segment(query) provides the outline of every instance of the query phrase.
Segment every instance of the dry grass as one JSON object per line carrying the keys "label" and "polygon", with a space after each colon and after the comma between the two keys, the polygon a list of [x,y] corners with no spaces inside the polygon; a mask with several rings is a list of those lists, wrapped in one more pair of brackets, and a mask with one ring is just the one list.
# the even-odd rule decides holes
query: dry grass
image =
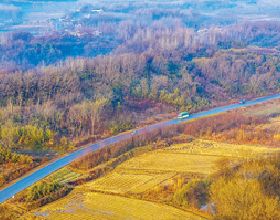
{"label": "dry grass", "polygon": [[121,219],[190,219],[194,220],[203,218],[186,211],[181,210],[168,206],[152,202],[118,196],[115,194],[122,195],[129,195],[126,193],[141,193],[145,191],[150,190],[159,185],[173,180],[172,179],[181,173],[188,174],[196,173],[205,176],[213,173],[216,169],[215,165],[218,160],[225,158],[255,157],[258,155],[268,154],[277,151],[277,149],[243,145],[234,145],[202,140],[197,140],[190,143],[173,145],[172,147],[148,152],[133,158],[123,163],[112,172],[106,176],[78,187],[66,197],[50,204],[36,211],[35,214],[40,219],[62,220],[87,219],[104,219],[108,220]]}
{"label": "dry grass", "polygon": [[214,162],[221,158],[219,156],[205,155],[196,155],[181,153],[175,152],[177,153],[169,152],[158,151],[146,154],[128,161],[120,166],[119,169],[132,170],[136,171],[141,170],[150,171],[151,173],[156,172],[160,172],[164,173],[169,172],[185,172],[205,174],[206,175],[212,172],[213,167],[212,166],[213,162]]}
{"label": "dry grass", "polygon": [[242,145],[222,143],[206,140],[202,140],[198,139],[190,143],[174,145],[170,148],[165,149],[160,151],[167,153],[195,155],[204,156],[229,157],[227,158],[249,158],[253,157],[262,156],[265,154],[271,154],[276,152],[280,149],[273,149],[268,147],[251,145]]}
{"label": "dry grass", "polygon": [[216,142],[207,140],[195,140],[191,143],[175,144],[170,147],[146,152],[127,160],[107,175],[94,181],[91,181],[83,185],[78,187],[66,197],[50,204],[33,213],[40,219],[64,220],[87,219],[103,219],[107,220],[122,219],[190,219],[194,220],[203,218],[189,212],[181,210],[168,206],[153,202],[140,200],[133,198],[128,198],[124,196],[132,197],[136,194],[144,194],[161,186],[165,186],[169,182],[172,186],[172,183],[176,177],[182,175],[192,178],[193,176],[206,177],[217,171],[217,162],[222,159],[228,158],[233,160],[243,158],[254,158],[279,151],[279,149],[259,146],[229,144]]}
{"label": "dry grass", "polygon": [[104,177],[89,183],[85,186],[93,190],[100,191],[118,193],[122,194],[129,193],[140,193],[150,189],[156,186],[161,182],[174,177],[176,174],[172,173],[160,174],[151,174],[143,172],[132,173],[130,172],[121,172],[115,171],[110,174]]}
{"label": "dry grass", "polygon": [[245,114],[259,116],[269,116],[275,114],[280,114],[280,102],[279,100],[275,100],[265,104],[266,105],[262,104],[248,108],[248,110],[246,110]]}
{"label": "dry grass", "polygon": [[277,132],[280,133],[280,101],[278,100],[274,100],[276,101],[273,101],[264,105],[259,105],[248,108],[243,114],[252,115],[263,117],[269,117],[269,121],[268,123],[257,126],[258,128],[263,129],[267,129],[275,131],[279,131]]}
{"label": "dry grass", "polygon": [[192,213],[184,211],[168,206],[156,203],[134,199],[93,192],[75,190],[68,197],[46,206],[37,211],[36,214],[40,219],[61,220],[73,220],[78,219],[87,220],[117,220],[121,219],[148,220],[162,220],[160,219],[169,220],[181,220],[198,220],[205,219]]}
{"label": "dry grass", "polygon": [[176,175],[181,174],[193,176],[207,176],[218,170],[216,164],[220,159],[229,158],[233,159],[238,158],[250,158],[272,153],[278,151],[278,149],[269,148],[257,146],[241,145],[237,145],[218,143],[211,141],[201,140],[197,140],[190,143],[173,145],[172,147],[164,149],[149,152],[131,159],[118,166],[113,172],[95,181],[92,181],[86,184],[86,188],[87,188],[97,191],[119,193],[119,194],[134,193],[140,193],[148,190],[175,177]]}
{"label": "dry grass", "polygon": [[82,176],[81,174],[74,171],[66,167],[61,169],[47,177],[46,180],[51,182],[54,181],[55,181],[61,184],[65,184],[71,181],[75,181],[77,179]]}

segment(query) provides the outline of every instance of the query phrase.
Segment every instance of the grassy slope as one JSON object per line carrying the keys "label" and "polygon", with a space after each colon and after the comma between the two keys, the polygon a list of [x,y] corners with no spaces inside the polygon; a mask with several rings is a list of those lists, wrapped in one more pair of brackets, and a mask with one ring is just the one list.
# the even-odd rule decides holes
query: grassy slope
{"label": "grassy slope", "polygon": [[206,176],[211,174],[216,171],[215,163],[224,158],[248,158],[275,152],[277,149],[256,146],[240,145],[234,145],[201,140],[197,140],[191,143],[174,145],[170,148],[150,152],[133,158],[125,162],[108,175],[95,181],[89,182],[85,187],[98,191],[120,193],[136,193],[143,192],[151,188],[160,184],[166,180],[170,179],[181,173],[185,175],[195,176]]}
{"label": "grassy slope", "polygon": [[280,101],[278,100],[274,100],[276,101],[271,101],[270,103],[263,105],[265,104],[260,104],[256,106],[250,107],[249,110],[246,111],[246,114],[250,115],[265,116],[265,115],[267,116],[275,114],[280,114]]}
{"label": "grassy slope", "polygon": [[168,206],[151,202],[128,198],[103,194],[80,189],[74,191],[67,197],[40,209],[36,212],[37,216],[45,216],[41,219],[57,219],[55,220],[81,219],[88,220],[86,219],[97,220],[106,219],[110,220],[125,219],[144,219],[142,220],[151,219],[159,220],[162,219],[171,219],[198,220],[204,219],[191,213],[187,212]]}
{"label": "grassy slope", "polygon": [[106,176],[76,188],[70,195],[58,201],[52,203],[36,211],[36,215],[43,219],[52,219],[56,220],[65,219],[109,219],[189,219],[202,219],[202,218],[185,211],[180,210],[172,207],[156,203],[112,195],[116,193],[124,196],[128,193],[140,193],[162,184],[167,181],[172,181],[172,178],[180,173],[194,175],[206,176],[215,172],[215,163],[222,158],[254,157],[260,154],[273,153],[278,149],[240,145],[241,146],[213,142],[211,141],[197,140],[191,143],[175,145],[166,149],[149,152],[131,159],[123,163],[112,172]]}
{"label": "grassy slope", "polygon": [[[114,171],[103,177],[78,187],[66,197],[58,201],[52,203],[36,211],[35,213],[44,216],[39,219],[47,219],[98,219],[195,219],[201,219],[201,218],[189,212],[184,211],[168,206],[146,201],[123,197],[136,193],[136,194],[143,193],[159,186],[172,182],[175,177],[181,174],[191,177],[205,177],[212,174],[216,171],[216,163],[221,159],[228,158],[232,159],[257,157],[259,155],[275,153],[278,149],[259,146],[241,145],[218,143],[212,141],[200,140],[196,140],[190,143],[178,144],[168,148],[146,152],[127,161],[118,166]],[[280,103],[264,105],[248,109],[244,113],[250,114],[269,115],[279,113],[278,107]],[[274,117],[268,125],[279,125],[279,118]]]}

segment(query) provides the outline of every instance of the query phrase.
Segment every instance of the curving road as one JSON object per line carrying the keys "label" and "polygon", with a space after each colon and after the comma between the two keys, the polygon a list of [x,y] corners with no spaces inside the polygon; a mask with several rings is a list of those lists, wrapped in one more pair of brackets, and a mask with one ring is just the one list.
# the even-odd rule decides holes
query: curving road
{"label": "curving road", "polygon": [[[80,149],[61,158],[56,160],[49,164],[20,179],[14,183],[0,191],[0,201],[1,203],[13,197],[17,193],[25,189],[33,184],[38,181],[44,178],[57,170],[67,165],[76,159],[81,157],[90,152],[94,151],[98,149],[131,137],[132,133],[124,133],[119,135],[104,139],[83,149]],[[159,127],[162,127],[177,124],[188,121],[191,119],[196,119],[216,114],[225,112],[236,109],[242,107],[252,106],[276,99],[280,99],[280,94],[275,94],[277,95],[272,95],[255,99],[244,104],[234,104],[215,108],[205,111],[193,114],[188,118],[183,120],[179,119],[174,119],[167,121],[158,123],[141,128],[134,131],[138,135],[144,132],[150,131]]]}

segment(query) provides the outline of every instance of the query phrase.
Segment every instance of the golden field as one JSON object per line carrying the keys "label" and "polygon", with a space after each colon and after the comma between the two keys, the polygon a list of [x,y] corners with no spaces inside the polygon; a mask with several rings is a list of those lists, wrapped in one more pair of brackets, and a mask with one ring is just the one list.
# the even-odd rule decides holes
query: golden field
{"label": "golden field", "polygon": [[192,213],[183,211],[172,207],[152,202],[116,196],[108,195],[100,193],[86,191],[85,188],[82,190],[75,190],[70,195],[65,198],[48,205],[38,210],[35,214],[39,219],[62,220],[72,220],[76,219],[91,220],[101,220],[105,219],[110,220],[128,219],[143,220],[151,219],[152,220],[175,220],[202,220],[203,218]]}
{"label": "golden field", "polygon": [[259,146],[239,145],[227,144],[204,140],[196,140],[190,143],[173,145],[172,147],[149,152],[131,159],[118,166],[115,170],[106,176],[86,184],[86,187],[95,191],[119,193],[140,193],[160,184],[165,181],[173,178],[177,175],[181,174],[193,176],[207,176],[217,171],[216,164],[219,160],[226,158],[250,158],[272,153],[280,150],[276,149]]}
{"label": "golden field", "polygon": [[65,219],[69,220],[80,219],[104,219],[108,220],[119,219],[190,219],[194,220],[203,218],[186,211],[180,210],[173,207],[157,203],[124,197],[134,194],[141,194],[163,184],[173,181],[176,176],[183,175],[192,177],[196,175],[199,177],[206,177],[217,170],[216,164],[219,160],[227,158],[251,158],[260,155],[270,154],[278,151],[278,149],[256,146],[227,144],[204,140],[194,140],[192,143],[176,144],[168,148],[158,150],[150,151],[138,156],[132,158],[118,166],[117,168],[107,175],[78,187],[64,198],[47,205],[40,209],[33,212],[33,215],[40,219],[49,219],[56,220]]}

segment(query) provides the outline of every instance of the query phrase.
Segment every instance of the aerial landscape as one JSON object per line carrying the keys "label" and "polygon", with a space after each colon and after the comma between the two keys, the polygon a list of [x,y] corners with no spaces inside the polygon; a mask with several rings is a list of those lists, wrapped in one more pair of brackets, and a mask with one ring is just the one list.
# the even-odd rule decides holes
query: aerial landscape
{"label": "aerial landscape", "polygon": [[1,0],[0,8],[0,220],[93,220],[209,220],[280,220],[280,1],[276,0],[19,0]]}

